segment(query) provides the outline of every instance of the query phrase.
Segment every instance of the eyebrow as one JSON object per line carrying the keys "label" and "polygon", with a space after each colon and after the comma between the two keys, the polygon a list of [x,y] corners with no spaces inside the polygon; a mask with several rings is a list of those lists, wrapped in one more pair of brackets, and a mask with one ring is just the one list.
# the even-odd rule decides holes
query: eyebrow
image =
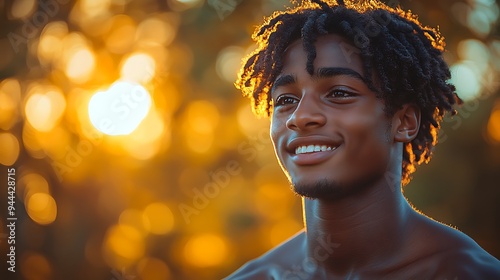
{"label": "eyebrow", "polygon": [[[355,78],[361,81],[367,85],[367,80],[359,73],[349,68],[337,67],[325,67],[323,68],[319,68],[314,75],[315,78],[328,78],[336,76],[345,75]],[[292,84],[296,82],[295,76],[290,74],[286,74],[277,78],[273,84],[271,91],[272,92],[279,87],[288,85]]]}
{"label": "eyebrow", "polygon": [[350,76],[359,80],[366,83],[366,79],[359,73],[350,68],[334,67],[326,67],[324,68],[319,68],[316,75],[315,76],[319,78],[327,78],[335,76],[344,75]]}
{"label": "eyebrow", "polygon": [[296,81],[296,77],[290,74],[286,74],[277,78],[273,84],[272,88],[271,89],[271,93],[277,88],[283,86],[289,85],[295,83]]}

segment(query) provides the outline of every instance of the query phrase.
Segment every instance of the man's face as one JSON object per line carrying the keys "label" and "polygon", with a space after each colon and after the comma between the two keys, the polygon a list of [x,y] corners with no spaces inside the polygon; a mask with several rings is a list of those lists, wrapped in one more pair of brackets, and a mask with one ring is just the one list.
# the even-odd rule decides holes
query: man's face
{"label": "man's face", "polygon": [[364,73],[361,58],[353,46],[340,36],[334,34],[319,37],[315,44],[317,53],[314,63],[314,75],[310,75],[306,70],[307,55],[303,48],[302,41],[295,42],[289,46],[285,55],[283,70],[274,83],[272,97],[274,106],[271,122],[271,136],[276,154],[283,169],[289,178],[295,191],[301,195],[313,198],[333,198],[346,195],[383,178],[391,159],[393,144],[391,133],[391,119],[384,113],[384,105],[367,86],[364,81]]}

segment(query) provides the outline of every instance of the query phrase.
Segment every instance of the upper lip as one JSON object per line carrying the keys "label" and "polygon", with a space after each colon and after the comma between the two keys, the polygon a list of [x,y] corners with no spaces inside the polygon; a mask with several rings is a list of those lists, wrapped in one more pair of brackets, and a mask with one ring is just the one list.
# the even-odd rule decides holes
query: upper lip
{"label": "upper lip", "polygon": [[286,145],[286,150],[290,153],[295,154],[296,148],[301,147],[299,146],[320,145],[325,145],[329,147],[335,148],[339,146],[340,146],[340,142],[332,140],[332,138],[321,135],[313,135],[311,136],[301,136],[293,138],[290,138]]}

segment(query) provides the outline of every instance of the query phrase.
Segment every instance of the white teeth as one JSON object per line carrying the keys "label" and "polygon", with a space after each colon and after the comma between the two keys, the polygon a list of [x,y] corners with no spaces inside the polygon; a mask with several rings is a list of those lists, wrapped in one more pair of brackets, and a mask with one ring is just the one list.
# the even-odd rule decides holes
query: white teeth
{"label": "white teeth", "polygon": [[295,153],[297,154],[301,154],[306,153],[330,151],[335,149],[337,147],[332,147],[324,145],[309,145],[305,146],[301,146],[297,147]]}

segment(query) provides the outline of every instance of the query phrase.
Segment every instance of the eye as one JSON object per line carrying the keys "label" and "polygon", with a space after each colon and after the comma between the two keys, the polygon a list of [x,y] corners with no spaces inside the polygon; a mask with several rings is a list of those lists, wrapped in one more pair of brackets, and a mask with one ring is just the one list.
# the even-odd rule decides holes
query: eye
{"label": "eye", "polygon": [[333,89],[326,94],[326,98],[335,99],[346,99],[351,98],[356,96],[356,94],[350,91],[349,91],[342,89]]}
{"label": "eye", "polygon": [[280,95],[282,96],[277,97],[276,102],[275,100],[274,106],[276,106],[276,107],[288,105],[298,103],[298,99],[297,98],[285,95]]}

